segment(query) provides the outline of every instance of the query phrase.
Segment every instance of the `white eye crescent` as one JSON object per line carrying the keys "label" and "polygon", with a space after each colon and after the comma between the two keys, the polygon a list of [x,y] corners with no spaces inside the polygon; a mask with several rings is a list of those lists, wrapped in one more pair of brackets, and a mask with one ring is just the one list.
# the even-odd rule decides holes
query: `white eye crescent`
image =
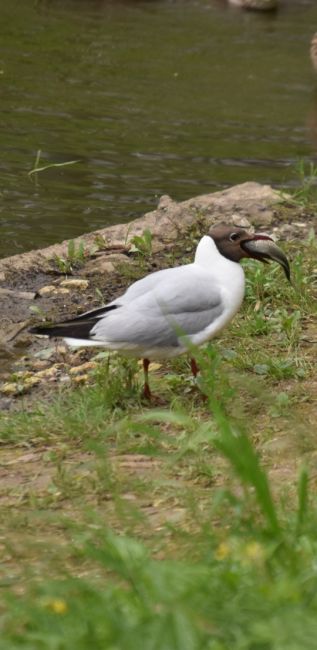
{"label": "white eye crescent", "polygon": [[235,232],[229,235],[229,240],[233,242],[239,239],[239,233]]}

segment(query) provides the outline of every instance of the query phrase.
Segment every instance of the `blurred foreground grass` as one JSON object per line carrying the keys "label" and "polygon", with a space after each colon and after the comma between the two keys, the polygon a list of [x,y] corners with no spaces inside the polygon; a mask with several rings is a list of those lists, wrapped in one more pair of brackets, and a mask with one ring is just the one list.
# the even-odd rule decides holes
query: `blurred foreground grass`
{"label": "blurred foreground grass", "polygon": [[316,398],[317,394],[316,351],[316,240],[312,237],[287,249],[292,262],[293,287],[289,286],[276,266],[265,268],[251,261],[247,265],[247,293],[243,311],[218,340],[197,354],[201,372],[199,391],[192,381],[186,357],[157,367],[151,375],[152,390],[163,398],[163,407],[156,409],[144,405],[139,400],[141,376],[139,364],[116,357],[102,359],[90,385],[61,392],[44,403],[26,405],[21,411],[0,417],[3,467],[1,507],[2,589],[0,648],[39,650],[141,649],[150,650],[294,650],[316,648],[317,622]]}

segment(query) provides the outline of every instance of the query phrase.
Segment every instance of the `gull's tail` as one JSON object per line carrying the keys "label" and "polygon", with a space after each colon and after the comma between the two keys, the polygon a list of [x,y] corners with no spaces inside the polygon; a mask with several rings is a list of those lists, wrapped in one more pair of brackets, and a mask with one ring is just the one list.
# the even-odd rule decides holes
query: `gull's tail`
{"label": "gull's tail", "polygon": [[89,339],[90,333],[93,328],[99,320],[105,316],[108,312],[120,306],[118,305],[111,305],[106,307],[102,307],[85,313],[73,318],[60,323],[46,324],[34,326],[29,329],[29,333],[52,337],[62,337],[78,339]]}

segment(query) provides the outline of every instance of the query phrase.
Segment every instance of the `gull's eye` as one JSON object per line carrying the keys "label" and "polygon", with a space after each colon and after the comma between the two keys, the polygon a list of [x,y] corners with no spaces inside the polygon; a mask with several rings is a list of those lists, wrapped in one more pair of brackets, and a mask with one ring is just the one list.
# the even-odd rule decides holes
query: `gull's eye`
{"label": "gull's eye", "polygon": [[229,240],[233,242],[238,240],[239,238],[239,233],[235,232],[231,234],[230,233]]}

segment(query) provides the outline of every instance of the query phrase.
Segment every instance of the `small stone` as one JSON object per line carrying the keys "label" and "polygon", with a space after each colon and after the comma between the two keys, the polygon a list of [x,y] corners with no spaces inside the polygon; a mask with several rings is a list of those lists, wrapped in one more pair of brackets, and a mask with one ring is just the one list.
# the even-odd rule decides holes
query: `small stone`
{"label": "small stone", "polygon": [[0,281],[5,281],[5,274],[4,272],[0,272]]}
{"label": "small stone", "polygon": [[46,348],[34,354],[35,357],[42,360],[47,360],[51,358],[54,354],[55,352],[55,348],[53,347],[48,347],[50,348]]}
{"label": "small stone", "polygon": [[75,288],[73,289],[78,289],[83,291],[87,289],[89,285],[89,284],[88,280],[82,279],[64,279],[60,284],[61,287],[64,287],[70,289]]}
{"label": "small stone", "polygon": [[17,383],[9,382],[4,384],[3,384],[0,389],[3,394],[8,396],[12,395],[16,395],[19,392]]}
{"label": "small stone", "polygon": [[14,372],[14,377],[20,379],[25,379],[32,376],[32,375],[31,371],[25,370],[19,370],[21,371]]}
{"label": "small stone", "polygon": [[90,361],[85,363],[78,366],[76,366],[70,369],[70,375],[75,376],[73,375],[78,375],[83,372],[85,372],[88,370],[92,370],[96,368],[97,364],[92,361]]}
{"label": "small stone", "polygon": [[69,350],[66,346],[62,345],[58,345],[56,348],[56,353],[62,355],[68,354]]}
{"label": "small stone", "polygon": [[90,379],[89,375],[87,374],[85,374],[83,375],[74,376],[73,378],[73,381],[78,384],[85,383]]}
{"label": "small stone", "polygon": [[65,383],[70,383],[71,379],[69,376],[70,375],[62,375],[59,379],[60,382]]}
{"label": "small stone", "polygon": [[36,373],[35,377],[39,379],[40,380],[45,379],[49,379],[53,377],[55,378],[59,368],[55,365],[52,366],[46,369],[40,371]]}
{"label": "small stone", "polygon": [[250,223],[247,218],[240,215],[236,213],[233,213],[231,219],[233,224],[238,227],[245,228],[252,230],[251,224]]}
{"label": "small stone", "polygon": [[31,366],[33,370],[38,371],[48,368],[48,361],[39,359],[32,362],[32,366]]}
{"label": "small stone", "polygon": [[56,288],[54,285],[46,285],[38,290],[38,295],[43,296],[51,295],[51,294],[55,292]]}
{"label": "small stone", "polygon": [[32,387],[40,383],[40,378],[36,375],[35,375],[25,379],[23,389],[24,387],[24,390],[30,389]]}
{"label": "small stone", "polygon": [[172,198],[168,195],[162,195],[159,200],[158,205],[158,209],[163,210],[165,210],[171,206],[174,202]]}
{"label": "small stone", "polygon": [[34,376],[25,377],[23,381],[19,382],[9,382],[2,385],[0,390],[3,394],[8,396],[12,395],[12,396],[21,394],[32,388],[32,387],[40,382],[40,379],[33,375]]}
{"label": "small stone", "polygon": [[67,294],[69,294],[70,290],[65,287],[57,287],[54,285],[46,285],[38,290],[37,295],[44,297],[52,295]]}

